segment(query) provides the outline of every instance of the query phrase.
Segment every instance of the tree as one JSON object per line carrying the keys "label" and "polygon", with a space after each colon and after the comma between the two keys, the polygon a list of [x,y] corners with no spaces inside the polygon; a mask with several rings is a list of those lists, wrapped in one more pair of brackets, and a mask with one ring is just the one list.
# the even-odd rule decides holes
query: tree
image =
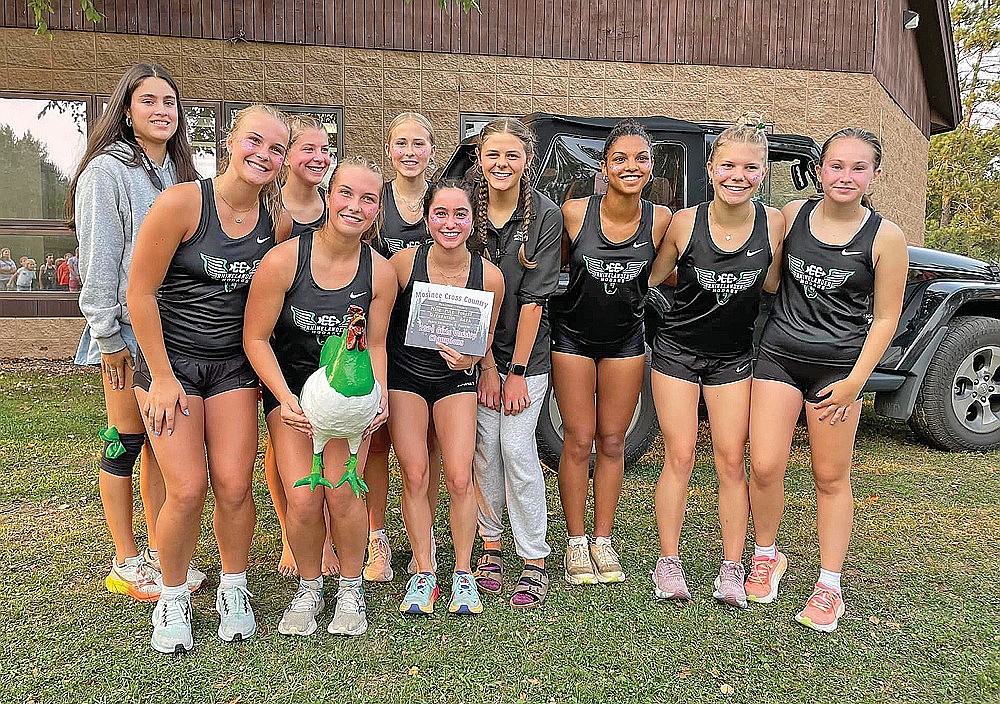
{"label": "tree", "polygon": [[930,146],[926,216],[926,241],[929,245],[981,258],[1000,259],[1000,3],[989,0],[958,0],[952,2],[951,12],[958,63],[963,117],[954,131],[933,137]]}
{"label": "tree", "polygon": [[[51,36],[45,16],[53,12],[52,0],[28,0],[28,6],[33,11],[36,28],[36,34]],[[105,18],[95,7],[93,0],[79,0],[82,9],[86,20],[96,24]],[[446,9],[449,1],[454,2],[466,13],[472,10],[479,10],[479,0],[436,0],[442,9]],[[404,0],[408,3],[412,0]]]}
{"label": "tree", "polygon": [[5,156],[0,162],[0,180],[6,185],[0,191],[0,218],[58,219],[64,217],[64,205],[70,182],[50,160],[45,146],[29,133],[17,138],[10,126],[4,125],[0,127],[0,152]]}

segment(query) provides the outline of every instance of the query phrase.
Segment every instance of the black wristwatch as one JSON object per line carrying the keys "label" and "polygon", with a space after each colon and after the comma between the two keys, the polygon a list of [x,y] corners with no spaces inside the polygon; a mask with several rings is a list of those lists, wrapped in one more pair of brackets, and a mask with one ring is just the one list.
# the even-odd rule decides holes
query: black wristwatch
{"label": "black wristwatch", "polygon": [[508,375],[524,376],[526,371],[526,365],[520,364],[511,364],[508,371]]}

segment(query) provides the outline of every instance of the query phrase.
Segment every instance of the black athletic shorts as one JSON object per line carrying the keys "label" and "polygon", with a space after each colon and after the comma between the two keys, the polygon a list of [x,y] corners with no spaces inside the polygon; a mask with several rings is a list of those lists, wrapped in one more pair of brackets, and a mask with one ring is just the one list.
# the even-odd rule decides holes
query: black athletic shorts
{"label": "black athletic shorts", "polygon": [[551,351],[566,354],[591,358],[596,362],[602,359],[616,359],[643,356],[645,352],[645,338],[644,329],[640,326],[636,332],[622,339],[603,345],[588,344],[575,339],[571,336],[566,334],[558,325],[552,325],[551,330]]}
{"label": "black athletic shorts", "polygon": [[753,368],[752,349],[736,355],[720,356],[709,356],[689,350],[680,346],[661,332],[654,340],[652,355],[652,367],[654,371],[669,377],[706,386],[718,386],[742,381],[751,377]]}
{"label": "black athletic shorts", "polygon": [[[208,360],[185,356],[168,351],[168,357],[173,373],[187,395],[200,397],[204,399],[230,391],[245,388],[256,388],[259,384],[258,377],[244,354],[224,360]],[[148,392],[151,384],[151,376],[147,365],[140,351],[136,356],[133,380],[133,386]]]}
{"label": "black athletic shorts", "polygon": [[764,380],[780,382],[798,389],[803,395],[805,402],[816,403],[823,399],[816,394],[823,388],[831,383],[845,379],[851,372],[852,367],[801,361],[790,358],[773,351],[761,348],[758,354],[753,373],[754,378]]}
{"label": "black athletic shorts", "polygon": [[[276,408],[280,407],[280,403],[267,387],[266,385],[262,384],[261,387],[261,398],[264,416],[266,417],[270,412]],[[299,396],[301,389],[301,384],[297,390],[290,382],[289,386],[291,391],[297,396]]]}
{"label": "black athletic shorts", "polygon": [[409,392],[422,397],[430,408],[438,401],[454,394],[471,392],[476,393],[478,389],[478,372],[474,367],[469,374],[464,371],[451,371],[443,378],[438,379],[423,377],[399,365],[389,364],[387,371],[387,384],[389,390]]}

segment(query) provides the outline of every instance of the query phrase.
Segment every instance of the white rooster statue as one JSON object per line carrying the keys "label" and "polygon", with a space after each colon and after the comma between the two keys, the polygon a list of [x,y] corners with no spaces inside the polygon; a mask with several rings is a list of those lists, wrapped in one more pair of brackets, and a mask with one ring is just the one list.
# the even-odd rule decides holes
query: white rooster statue
{"label": "white rooster statue", "polygon": [[323,475],[323,451],[330,438],[347,438],[351,455],[345,465],[346,469],[336,488],[347,482],[358,497],[369,489],[357,473],[357,454],[365,431],[378,412],[383,391],[374,376],[366,339],[366,320],[364,311],[359,306],[351,306],[347,311],[349,322],[341,336],[330,335],[326,340],[321,351],[320,366],[306,381],[301,392],[299,402],[312,427],[314,456],[310,475],[296,482],[294,487],[309,485],[313,492],[318,485],[335,488]]}

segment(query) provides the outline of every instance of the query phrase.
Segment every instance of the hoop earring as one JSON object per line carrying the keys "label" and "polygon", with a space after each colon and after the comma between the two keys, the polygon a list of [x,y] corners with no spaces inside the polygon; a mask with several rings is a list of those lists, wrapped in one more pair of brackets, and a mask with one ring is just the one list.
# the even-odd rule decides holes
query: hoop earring
{"label": "hoop earring", "polygon": [[126,115],[125,118],[125,122],[126,126],[131,127],[134,125],[130,116]]}
{"label": "hoop earring", "polygon": [[607,175],[603,174],[602,175],[602,179],[605,184],[607,184],[609,183],[609,179]]}

